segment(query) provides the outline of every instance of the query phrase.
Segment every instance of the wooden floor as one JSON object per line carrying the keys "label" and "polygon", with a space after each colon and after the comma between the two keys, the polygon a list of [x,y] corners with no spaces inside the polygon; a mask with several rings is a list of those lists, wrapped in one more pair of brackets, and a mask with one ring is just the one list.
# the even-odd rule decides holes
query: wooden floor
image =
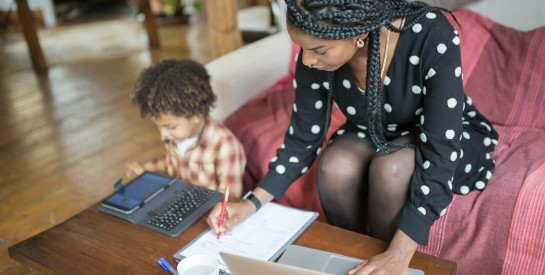
{"label": "wooden floor", "polygon": [[0,263],[0,274],[34,274],[34,272],[10,259],[6,248],[12,245],[60,223],[100,200],[113,190],[112,184],[125,173],[124,163],[130,160],[145,160],[161,155],[163,149],[157,132],[150,122],[141,119],[129,98],[136,78],[142,69],[163,59],[190,57],[204,64],[211,59],[205,23],[160,27],[159,34],[162,45],[161,50],[150,50],[147,46],[147,38],[142,25],[134,17],[120,16],[116,18],[39,30],[39,35],[46,59],[50,66],[47,72],[37,74],[32,70],[26,46],[20,33],[13,32],[1,35],[0,62]]}

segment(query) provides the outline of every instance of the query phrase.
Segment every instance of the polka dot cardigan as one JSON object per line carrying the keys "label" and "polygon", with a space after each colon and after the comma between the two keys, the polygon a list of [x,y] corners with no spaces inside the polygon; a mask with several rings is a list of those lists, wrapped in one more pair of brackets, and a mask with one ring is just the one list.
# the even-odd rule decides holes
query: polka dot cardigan
{"label": "polka dot cardigan", "polygon": [[[497,142],[498,136],[487,119],[480,114],[469,97],[464,95],[459,36],[443,15],[438,13],[429,13],[416,24],[400,35],[390,66],[384,80],[384,114],[386,131],[391,134],[390,140],[409,134],[417,137],[415,151],[415,169],[411,181],[408,201],[396,218],[396,223],[400,229],[418,243],[426,244],[432,223],[445,214],[453,193],[466,194],[473,190],[482,190],[493,173],[494,163],[490,156]],[[258,185],[277,197],[282,197],[289,185],[304,173],[320,153],[329,119],[328,93],[347,119],[346,123],[337,130],[334,137],[341,135],[353,135],[372,143],[367,130],[366,97],[359,91],[348,65],[343,66],[333,73],[333,81],[329,83],[329,72],[307,68],[298,57],[294,84],[296,92],[290,125],[286,133],[283,145],[277,151],[277,156],[271,160],[268,173]]]}

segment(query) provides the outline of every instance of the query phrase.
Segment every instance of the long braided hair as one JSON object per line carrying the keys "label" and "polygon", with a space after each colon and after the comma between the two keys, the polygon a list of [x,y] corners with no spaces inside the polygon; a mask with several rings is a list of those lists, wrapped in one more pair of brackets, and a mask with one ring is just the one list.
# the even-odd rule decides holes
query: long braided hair
{"label": "long braided hair", "polygon": [[[383,25],[392,32],[402,32],[412,27],[421,18],[429,12],[436,11],[448,11],[438,7],[434,7],[420,1],[390,0],[285,0],[287,5],[287,21],[297,28],[320,39],[339,40],[358,36],[367,33],[369,38],[366,84],[368,130],[372,141],[378,150],[390,153],[406,147],[413,147],[409,144],[399,144],[388,141],[386,136],[390,134],[386,130],[383,112],[383,99],[381,82],[380,45],[380,29]],[[404,26],[396,27],[391,22],[409,15],[411,19]],[[330,72],[329,89],[333,87],[331,81],[332,77]]]}

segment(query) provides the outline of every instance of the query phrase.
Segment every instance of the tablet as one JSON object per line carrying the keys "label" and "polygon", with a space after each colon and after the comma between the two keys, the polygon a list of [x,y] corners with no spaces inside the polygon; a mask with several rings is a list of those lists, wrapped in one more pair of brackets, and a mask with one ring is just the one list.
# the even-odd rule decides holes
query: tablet
{"label": "tablet", "polygon": [[139,208],[144,204],[171,185],[176,180],[172,178],[151,172],[145,172],[131,181],[122,188],[111,195],[103,201],[101,203],[102,206],[126,214],[130,214]]}

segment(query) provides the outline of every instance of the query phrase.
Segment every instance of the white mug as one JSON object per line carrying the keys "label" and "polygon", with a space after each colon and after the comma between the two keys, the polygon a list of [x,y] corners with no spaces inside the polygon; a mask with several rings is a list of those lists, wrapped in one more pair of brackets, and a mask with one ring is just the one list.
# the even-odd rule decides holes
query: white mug
{"label": "white mug", "polygon": [[217,260],[213,257],[206,255],[195,255],[184,258],[180,261],[177,266],[178,275],[219,275],[219,264]]}

